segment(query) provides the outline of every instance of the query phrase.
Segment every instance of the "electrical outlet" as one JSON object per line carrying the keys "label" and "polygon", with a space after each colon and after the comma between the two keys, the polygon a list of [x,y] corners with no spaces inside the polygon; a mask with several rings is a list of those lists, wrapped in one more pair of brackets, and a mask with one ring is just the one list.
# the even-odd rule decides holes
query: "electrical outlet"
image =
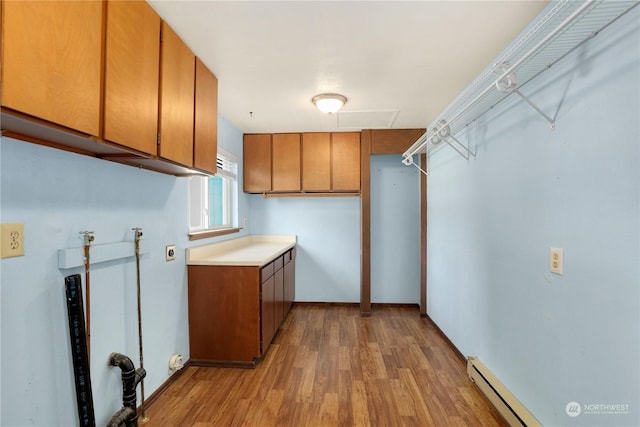
{"label": "electrical outlet", "polygon": [[6,258],[24,256],[24,232],[22,223],[5,223],[1,225],[1,233],[0,258]]}
{"label": "electrical outlet", "polygon": [[243,224],[242,228],[246,228],[248,224],[248,222],[247,217],[243,217]]}
{"label": "electrical outlet", "polygon": [[175,245],[167,245],[166,248],[165,257],[166,261],[170,261],[175,260],[175,253],[176,249]]}
{"label": "electrical outlet", "polygon": [[550,250],[550,270],[551,272],[559,275],[563,275],[563,248],[556,248],[552,247]]}

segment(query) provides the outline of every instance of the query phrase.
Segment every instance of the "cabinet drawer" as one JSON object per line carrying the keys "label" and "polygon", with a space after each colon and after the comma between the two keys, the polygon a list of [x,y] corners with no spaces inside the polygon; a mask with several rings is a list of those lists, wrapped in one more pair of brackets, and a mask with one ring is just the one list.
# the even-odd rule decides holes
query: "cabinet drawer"
{"label": "cabinet drawer", "polygon": [[261,268],[261,283],[263,283],[271,277],[274,273],[274,263],[272,262],[268,264]]}
{"label": "cabinet drawer", "polygon": [[284,264],[283,256],[280,256],[274,260],[273,263],[274,267],[274,271],[277,271],[283,268]]}

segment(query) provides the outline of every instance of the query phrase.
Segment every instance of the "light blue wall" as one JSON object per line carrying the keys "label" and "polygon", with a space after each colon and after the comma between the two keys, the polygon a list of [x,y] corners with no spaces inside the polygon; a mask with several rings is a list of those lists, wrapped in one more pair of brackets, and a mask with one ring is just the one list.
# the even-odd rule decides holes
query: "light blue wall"
{"label": "light blue wall", "polygon": [[[265,198],[260,195],[251,195],[250,208],[252,219],[251,230],[253,234],[295,234],[298,238],[296,266],[296,301],[313,302],[337,302],[360,303],[361,268],[361,206],[359,197],[277,198]],[[372,266],[371,276],[372,290],[372,302],[399,303],[419,303],[419,253],[419,177],[416,172],[401,165],[400,156],[372,156],[372,202],[371,226]]]}
{"label": "light blue wall", "polygon": [[296,266],[296,301],[315,302],[360,302],[360,198],[354,197],[282,198],[264,198],[260,195],[251,195],[250,200],[250,207],[252,218],[251,230],[253,234],[294,234],[298,236]]}
{"label": "light blue wall", "polygon": [[[360,303],[361,268],[361,206],[359,197],[277,198],[265,198],[260,195],[251,195],[250,200],[250,209],[252,217],[251,231],[255,234],[295,234],[298,238],[296,266],[296,301],[313,302],[337,302]],[[419,253],[419,177],[416,172],[401,165],[400,156],[373,156],[371,162],[372,166],[371,263],[372,302],[399,303],[418,303],[420,266]]]}
{"label": "light blue wall", "polygon": [[404,303],[419,304],[420,288],[420,195],[419,190],[420,178],[417,168],[408,168],[401,163],[401,155],[373,155],[371,160],[371,303]]}
{"label": "light blue wall", "polygon": [[[521,89],[558,121],[553,132],[543,118],[514,95],[482,118],[461,137],[477,148],[477,160],[467,162],[445,147],[432,157],[428,191],[428,313],[464,355],[478,356],[545,426],[586,425],[640,425],[640,247],[640,7],[627,15]],[[570,419],[564,409],[571,400],[583,404],[629,404],[627,415],[582,414]],[[549,273],[549,247],[564,247],[564,276]]]}
{"label": "light blue wall", "polygon": [[[147,397],[168,378],[168,361],[171,354],[178,353],[188,360],[187,283],[184,250],[189,246],[209,243],[219,238],[188,242],[188,187],[186,178],[178,178],[2,137],[0,144],[1,222],[24,222],[25,256],[1,260],[1,426],[67,426],[78,425],[64,290],[64,276],[76,273],[84,274],[81,268],[60,270],[57,263],[58,249],[82,246],[78,232],[85,230],[95,231],[95,245],[133,240],[132,227],[142,227],[148,253],[142,256],[141,266],[144,360],[148,375],[144,385]],[[138,354],[135,259],[131,257],[94,265],[91,272],[91,370],[97,425],[105,425],[111,415],[121,407],[121,384],[119,369],[106,368],[108,355],[115,351],[127,354],[138,367]],[[242,160],[242,134],[221,117],[219,127],[219,145]],[[177,244],[177,256],[174,262],[164,262],[164,251],[167,244]],[[247,196],[242,193],[239,197],[239,215],[249,217]],[[231,238],[248,233],[249,229],[224,238]]]}

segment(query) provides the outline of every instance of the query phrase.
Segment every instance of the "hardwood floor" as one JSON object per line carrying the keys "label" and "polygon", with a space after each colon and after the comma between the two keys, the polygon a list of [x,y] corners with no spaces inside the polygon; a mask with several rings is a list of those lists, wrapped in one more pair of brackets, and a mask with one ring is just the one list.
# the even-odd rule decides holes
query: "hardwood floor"
{"label": "hardwood floor", "polygon": [[465,364],[427,319],[420,318],[418,308],[389,306],[374,307],[371,317],[361,317],[358,306],[322,304],[296,304],[286,319],[263,361],[255,369],[188,367],[146,410],[148,420],[144,427],[191,426],[195,427],[214,426],[323,426],[508,426],[503,419],[467,377]]}

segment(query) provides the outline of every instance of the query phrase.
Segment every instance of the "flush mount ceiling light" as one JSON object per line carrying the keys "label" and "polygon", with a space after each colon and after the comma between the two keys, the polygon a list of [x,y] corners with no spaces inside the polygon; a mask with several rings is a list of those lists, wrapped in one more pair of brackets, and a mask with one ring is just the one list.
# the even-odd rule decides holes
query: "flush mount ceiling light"
{"label": "flush mount ceiling light", "polygon": [[347,98],[339,94],[327,93],[325,94],[320,94],[312,98],[312,102],[321,112],[330,114],[339,111],[342,107],[347,101]]}

